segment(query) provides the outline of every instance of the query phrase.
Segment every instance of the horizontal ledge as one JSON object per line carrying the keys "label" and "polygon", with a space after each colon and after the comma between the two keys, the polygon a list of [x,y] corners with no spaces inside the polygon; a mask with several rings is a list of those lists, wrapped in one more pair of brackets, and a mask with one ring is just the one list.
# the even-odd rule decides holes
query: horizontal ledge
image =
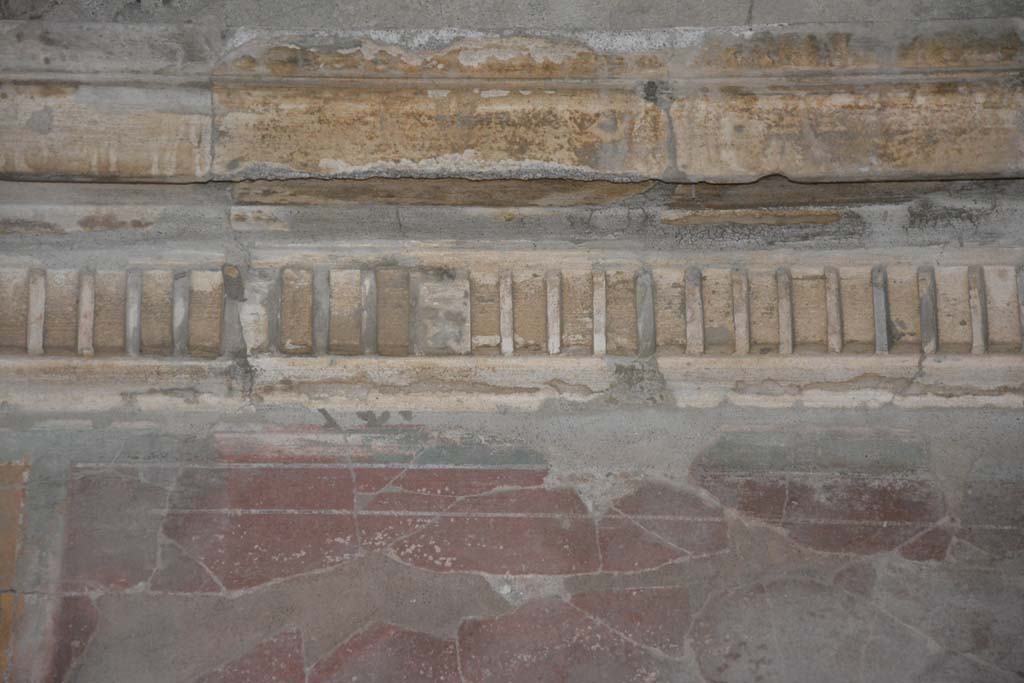
{"label": "horizontal ledge", "polygon": [[1024,175],[1024,129],[1017,114],[1024,108],[1022,21],[987,20],[899,25],[819,25],[610,33],[485,34],[469,32],[313,32],[301,35],[239,29],[225,39],[175,27],[126,27],[0,22],[0,61],[4,66],[0,120],[0,177],[20,179],[126,180],[166,182],[300,178],[434,177],[747,182],[773,173],[807,181],[998,177]]}
{"label": "horizontal ledge", "polygon": [[[129,359],[92,360],[0,358],[0,399],[9,410],[94,412],[126,409],[134,411],[192,411],[236,409],[246,406],[299,405],[318,408],[437,411],[537,410],[553,403],[586,403],[611,407],[642,406],[709,408],[726,405],[766,408],[887,408],[984,407],[1020,410],[1024,404],[1024,357],[958,357],[938,355],[931,357],[903,356],[815,359],[795,356],[766,359],[756,357],[659,359],[644,365],[625,358],[580,358],[557,361],[543,358],[368,358],[328,359],[267,357],[250,360],[250,379],[241,378],[231,364]],[[634,384],[631,379],[643,368],[644,382]],[[69,380],[76,383],[73,397],[67,390]]]}

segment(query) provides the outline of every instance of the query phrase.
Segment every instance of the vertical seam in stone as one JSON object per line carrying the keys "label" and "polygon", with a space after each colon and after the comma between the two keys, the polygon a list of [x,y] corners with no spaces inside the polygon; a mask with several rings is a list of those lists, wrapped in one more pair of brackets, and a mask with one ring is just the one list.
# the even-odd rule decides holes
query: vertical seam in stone
{"label": "vertical seam in stone", "polygon": [[321,265],[315,265],[313,272],[313,353],[318,356],[327,354],[328,350],[330,315],[330,296],[329,273],[327,266]]}
{"label": "vertical seam in stone", "polygon": [[267,337],[268,352],[276,354],[280,352],[281,325],[283,288],[283,268],[273,269],[266,299]]}
{"label": "vertical seam in stone", "polygon": [[178,356],[188,355],[189,319],[189,310],[191,293],[190,284],[190,273],[187,269],[173,272],[172,303],[172,341],[173,355]]}
{"label": "vertical seam in stone", "polygon": [[30,269],[28,283],[28,309],[26,343],[27,352],[31,355],[42,355],[44,351],[43,347],[46,295],[46,283],[47,275],[44,269]]}
{"label": "vertical seam in stone", "polygon": [[833,267],[825,267],[824,272],[825,280],[827,331],[827,350],[831,353],[841,353],[843,349],[844,338],[842,311],[841,283],[838,269]]}
{"label": "vertical seam in stone", "polygon": [[547,328],[548,338],[547,343],[548,353],[552,355],[560,354],[561,330],[561,271],[549,271],[545,277],[547,312]]}
{"label": "vertical seam in stone", "polygon": [[593,287],[593,355],[598,356],[605,356],[607,352],[607,336],[606,332],[607,322],[607,289],[606,274],[604,270],[593,271],[592,279]]}
{"label": "vertical seam in stone", "polygon": [[920,335],[922,352],[926,354],[935,354],[938,348],[937,288],[934,267],[926,266],[918,269],[917,276],[920,316]]}
{"label": "vertical seam in stone", "polygon": [[637,273],[635,283],[637,342],[638,356],[647,357],[654,355],[656,351],[656,328],[654,304],[654,285],[652,272],[646,268]]}
{"label": "vertical seam in stone", "polygon": [[887,272],[885,266],[878,265],[872,268],[871,275],[875,348],[875,354],[885,354],[889,353],[890,342],[888,317],[887,284]]}
{"label": "vertical seam in stone", "polygon": [[776,272],[777,293],[778,301],[779,343],[779,354],[792,354],[794,350],[795,324],[793,306],[793,297],[792,276],[788,268],[780,267]]}
{"label": "vertical seam in stone", "polygon": [[129,269],[126,276],[125,295],[125,351],[127,355],[134,357],[140,355],[141,337],[141,311],[142,289],[142,271],[138,269]]}
{"label": "vertical seam in stone", "polygon": [[506,272],[501,275],[499,285],[499,322],[500,348],[502,355],[510,355],[514,354],[513,311],[512,272]]}
{"label": "vertical seam in stone", "polygon": [[364,355],[375,355],[378,349],[377,340],[377,293],[376,270],[361,270],[361,309],[360,313],[361,333],[361,343]]}
{"label": "vertical seam in stone", "polygon": [[741,268],[735,268],[732,272],[732,291],[735,338],[735,353],[739,355],[749,355],[751,343],[749,277],[746,270]]}
{"label": "vertical seam in stone", "polygon": [[77,342],[77,353],[83,356],[90,357],[94,355],[94,330],[95,308],[95,271],[90,268],[80,270],[79,276]]}
{"label": "vertical seam in stone", "polygon": [[685,270],[684,290],[686,325],[686,355],[699,355],[704,353],[705,341],[702,272],[700,268],[690,266]]}
{"label": "vertical seam in stone", "polygon": [[1020,350],[1024,354],[1024,264],[1020,264],[1015,270],[1017,289],[1019,322],[1019,326],[1021,334],[1021,345]]}
{"label": "vertical seam in stone", "polygon": [[988,347],[988,334],[986,288],[984,272],[981,266],[974,265],[968,268],[968,296],[970,312],[972,337],[971,348],[971,353],[977,355],[986,354]]}

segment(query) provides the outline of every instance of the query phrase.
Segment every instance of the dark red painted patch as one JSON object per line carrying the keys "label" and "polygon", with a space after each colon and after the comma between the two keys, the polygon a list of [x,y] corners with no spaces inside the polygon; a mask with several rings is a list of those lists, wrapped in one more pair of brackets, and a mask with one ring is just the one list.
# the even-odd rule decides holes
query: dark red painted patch
{"label": "dark red painted patch", "polygon": [[922,528],[916,525],[905,525],[893,526],[880,523],[873,524],[795,522],[785,525],[790,538],[802,544],[821,551],[839,553],[870,554],[889,551],[897,547],[920,532]]}
{"label": "dark red painted patch", "polygon": [[59,682],[68,680],[78,658],[85,650],[98,624],[99,614],[92,600],[87,596],[68,596],[60,599],[60,603],[54,623],[54,638],[55,646],[50,665],[50,674],[47,680]]}
{"label": "dark red painted patch", "polygon": [[337,683],[357,681],[375,681],[399,683],[456,683],[460,681],[456,646],[453,641],[439,639],[428,635],[382,624],[354,636],[314,666],[310,674],[309,683]]}
{"label": "dark red painted patch", "polygon": [[593,521],[587,518],[552,516],[475,516],[461,517],[441,515],[435,523],[393,544],[393,548],[399,558],[413,565],[438,571],[479,571],[502,574],[568,574],[593,571],[599,567]]}
{"label": "dark red painted patch", "polygon": [[150,581],[150,589],[154,591],[167,592],[202,593],[217,592],[221,590],[217,583],[201,565],[193,559],[188,557],[173,543],[165,543],[161,544],[159,566]]}
{"label": "dark red painted patch", "polygon": [[900,554],[907,559],[919,561],[940,561],[945,559],[948,548],[952,538],[952,532],[946,528],[936,527],[925,532],[900,547]]}
{"label": "dark red painted patch", "polygon": [[440,512],[446,510],[455,502],[456,498],[449,496],[442,496],[404,491],[383,491],[361,501],[360,510],[365,511],[418,512]]}
{"label": "dark red painted patch", "polygon": [[163,532],[212,571],[228,590],[252,587],[268,581],[335,565],[358,552],[353,515],[347,514],[292,513],[245,513],[235,514],[200,512],[168,514]]}
{"label": "dark red painted patch", "polygon": [[739,510],[746,515],[753,518],[776,523],[782,521],[786,499],[787,482],[784,476],[770,473],[751,476],[738,475],[697,469],[694,474],[694,481],[712,494],[722,505]]}
{"label": "dark red painted patch", "polygon": [[682,551],[671,546],[642,528],[627,518],[612,514],[602,518],[598,527],[602,566],[607,571],[637,571],[654,568],[684,556]]}
{"label": "dark red painted patch", "polygon": [[635,641],[656,648],[672,656],[680,655],[684,647],[684,637],[692,617],[688,590],[683,587],[656,587],[639,589],[598,591],[579,594],[572,597],[571,603],[596,617]]}
{"label": "dark red painted patch", "polygon": [[350,469],[345,467],[307,467],[303,468],[271,467],[187,468],[180,473],[171,505],[175,509],[284,509],[307,510],[351,510],[353,506],[353,484]]}
{"label": "dark red painted patch", "polygon": [[450,512],[469,513],[539,513],[583,516],[589,514],[586,506],[574,490],[566,489],[522,489],[503,491],[461,498],[451,506]]}
{"label": "dark red painted patch", "polygon": [[392,484],[405,490],[428,494],[458,496],[477,495],[502,487],[528,487],[541,486],[548,472],[542,469],[445,468],[409,468]]}
{"label": "dark red painted patch", "polygon": [[67,589],[75,591],[102,588],[130,588],[145,581],[155,568],[157,546],[156,536],[166,504],[167,492],[156,485],[143,482],[132,468],[111,468],[75,473],[69,485],[69,505],[66,517],[65,544],[63,558],[63,583]]}
{"label": "dark red painted patch", "polygon": [[428,526],[436,521],[436,516],[429,514],[416,515],[410,514],[392,514],[388,513],[375,515],[365,514],[357,515],[357,520],[361,545],[365,550],[384,550],[400,539]]}
{"label": "dark red painted patch", "polygon": [[589,683],[625,683],[637,681],[667,681],[676,680],[669,668],[651,655],[577,609],[557,599],[547,599],[529,603],[510,614],[492,619],[465,621],[459,631],[460,656],[463,675],[466,681],[475,682],[517,681],[546,682],[585,681]]}
{"label": "dark red painted patch", "polygon": [[199,678],[196,683],[302,683],[305,679],[301,634],[296,631],[287,631],[271,639],[262,643],[238,659]]}

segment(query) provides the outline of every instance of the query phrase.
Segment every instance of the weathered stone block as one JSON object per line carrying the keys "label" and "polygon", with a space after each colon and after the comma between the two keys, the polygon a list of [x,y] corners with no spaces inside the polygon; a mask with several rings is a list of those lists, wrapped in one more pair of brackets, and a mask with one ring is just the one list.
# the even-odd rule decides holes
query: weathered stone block
{"label": "weathered stone block", "polygon": [[608,355],[632,356],[638,354],[637,316],[636,312],[635,273],[628,271],[608,271],[607,276],[607,325],[606,329],[607,341],[607,351]]}
{"label": "weathered stone block", "polygon": [[362,286],[362,272],[357,270],[332,270],[329,274],[330,296],[330,317],[328,349],[330,353],[345,355],[357,355],[363,352],[362,335],[361,336],[363,307]]}
{"label": "weathered stone block", "polygon": [[221,83],[215,87],[217,150],[214,175],[220,178],[273,177],[361,177],[392,174],[485,176],[489,177],[545,175],[596,177],[660,177],[668,166],[667,114],[633,90],[456,88],[349,86],[239,86]]}
{"label": "weathered stone block", "polygon": [[0,173],[7,177],[184,181],[204,180],[208,177],[211,157],[210,100],[208,92],[200,88],[176,87],[92,85],[61,82],[9,83],[0,86]]}
{"label": "weathered stone block", "polygon": [[702,272],[702,287],[705,346],[707,351],[731,354],[734,350],[734,318],[732,304],[732,275],[730,269],[718,268],[709,268]]}
{"label": "weathered stone block", "polygon": [[540,272],[526,271],[517,271],[513,274],[512,293],[513,322],[515,350],[524,353],[543,353],[547,345],[547,316],[544,274]]}
{"label": "weathered stone block", "polygon": [[686,341],[685,297],[684,274],[682,270],[655,269],[653,273],[655,294],[655,318],[656,344],[659,352],[684,350]]}
{"label": "weathered stone block", "polygon": [[797,345],[819,349],[824,349],[826,341],[827,325],[824,273],[819,269],[793,270],[793,279],[794,340]]}
{"label": "weathered stone block", "polygon": [[23,269],[1,269],[0,274],[0,349],[7,352],[15,351],[22,352],[26,350],[28,305],[28,271]]}
{"label": "weathered stone block", "polygon": [[311,270],[298,268],[286,268],[281,271],[280,350],[285,354],[308,354],[313,352],[313,274]]}
{"label": "weathered stone block", "polygon": [[562,353],[591,353],[593,346],[593,273],[589,271],[563,271],[561,287],[561,329],[562,337],[561,341]]}
{"label": "weathered stone block", "polygon": [[679,174],[691,179],[724,182],[749,181],[774,173],[801,180],[851,180],[942,176],[957,168],[965,176],[978,177],[1018,173],[1024,158],[1024,131],[1016,114],[1024,107],[1024,88],[1010,80],[997,79],[905,84],[833,85],[825,92],[807,87],[726,87],[681,93],[670,109]]}
{"label": "weathered stone block", "polygon": [[404,356],[409,354],[410,340],[410,311],[409,270],[401,268],[379,268],[376,272],[377,297],[376,301],[377,321],[377,350],[380,355],[391,356]]}
{"label": "weathered stone block", "polygon": [[140,313],[140,351],[147,354],[170,355],[172,348],[173,300],[173,273],[169,271],[147,270],[142,273],[142,293]]}
{"label": "weathered stone block", "polygon": [[471,318],[471,331],[473,352],[478,353],[497,352],[501,342],[500,330],[499,277],[498,273],[479,270],[472,270],[470,274]]}
{"label": "weathered stone block", "polygon": [[471,352],[470,280],[466,271],[415,271],[410,277],[410,292],[412,299],[412,352],[417,355],[438,355],[467,354]]}
{"label": "weathered stone block", "polygon": [[224,290],[222,272],[218,271],[190,271],[190,291],[188,325],[188,349],[191,354],[199,356],[218,356],[221,350],[221,328],[224,306]]}

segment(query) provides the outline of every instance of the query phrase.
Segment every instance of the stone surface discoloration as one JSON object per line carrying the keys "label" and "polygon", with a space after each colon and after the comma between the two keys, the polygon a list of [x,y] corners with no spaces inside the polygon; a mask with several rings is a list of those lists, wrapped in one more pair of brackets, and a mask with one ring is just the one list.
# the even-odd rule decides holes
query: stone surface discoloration
{"label": "stone surface discoloration", "polygon": [[411,352],[415,355],[465,355],[471,352],[470,282],[467,272],[445,271],[437,272],[417,271],[411,274],[410,285],[413,319]]}

